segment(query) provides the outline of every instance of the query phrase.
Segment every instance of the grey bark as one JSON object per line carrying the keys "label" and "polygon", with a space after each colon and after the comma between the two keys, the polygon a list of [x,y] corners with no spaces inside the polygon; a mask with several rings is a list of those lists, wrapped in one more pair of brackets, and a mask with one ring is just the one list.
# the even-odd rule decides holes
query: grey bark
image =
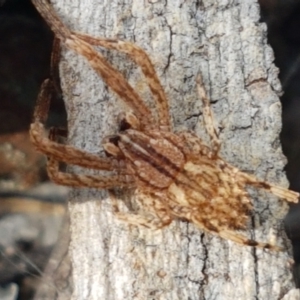
{"label": "grey bark", "polygon": [[[170,101],[174,130],[188,128],[207,141],[203,125],[200,100],[197,95],[195,81],[196,75],[201,72],[210,97],[222,140],[222,157],[244,171],[256,174],[259,178],[287,186],[287,181],[282,170],[286,162],[281,150],[279,135],[281,128],[281,107],[278,97],[281,92],[277,69],[273,63],[273,52],[266,40],[266,25],[259,22],[259,6],[254,0],[146,1],[54,0],[53,5],[61,18],[71,29],[95,36],[117,38],[134,42],[146,50],[153,62]],[[291,256],[287,252],[276,253],[240,246],[203,232],[191,224],[181,221],[174,221],[169,227],[156,232],[127,225],[117,220],[113,213],[107,192],[93,189],[74,189],[71,194],[69,204],[71,231],[71,240],[69,251],[72,263],[74,288],[72,299],[269,299],[300,299],[299,293],[294,287],[290,268]],[[83,58],[64,49],[61,64],[61,75],[65,101],[68,113],[69,143],[87,151],[104,155],[101,145],[102,137],[117,132],[116,115],[126,108],[116,96],[112,94]],[[283,231],[282,220],[287,211],[287,204],[262,191],[250,190],[256,211],[249,225],[248,235],[260,241],[273,241],[290,246]],[[108,60],[127,77],[130,83],[137,88],[147,103],[152,104],[145,82],[139,70],[127,57],[118,53],[99,49],[106,55]],[[72,172],[96,175],[95,171],[74,167]]]}

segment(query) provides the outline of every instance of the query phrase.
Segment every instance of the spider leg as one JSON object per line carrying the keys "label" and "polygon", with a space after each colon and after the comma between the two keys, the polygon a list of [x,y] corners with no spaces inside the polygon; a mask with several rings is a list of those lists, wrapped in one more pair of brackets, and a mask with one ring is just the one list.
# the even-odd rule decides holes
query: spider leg
{"label": "spider leg", "polygon": [[49,177],[52,181],[60,185],[76,187],[84,187],[104,189],[120,188],[124,187],[129,188],[134,186],[134,182],[132,176],[122,175],[110,175],[106,176],[100,175],[80,175],[67,173],[59,171],[59,161],[50,156],[47,160],[47,169]]}
{"label": "spider leg", "polygon": [[[81,175],[66,173],[59,170],[60,161],[50,155],[47,159],[47,168],[48,174],[51,180],[56,183],[61,185],[77,187],[87,187],[105,189],[109,189],[117,187],[134,187],[134,182],[133,177],[128,174],[126,167],[122,167],[121,164],[113,164],[112,162],[111,166],[115,165],[114,166],[114,171],[118,174],[105,176],[103,175]],[[66,131],[59,128],[51,128],[49,135],[49,141],[55,143],[58,138],[58,133],[65,135]],[[109,163],[110,161],[114,162],[114,158],[107,158],[105,161]],[[81,164],[86,168],[86,160]],[[97,166],[97,169],[104,170],[101,166]]]}
{"label": "spider leg", "polygon": [[200,228],[212,234],[217,235],[226,240],[230,240],[238,244],[251,246],[260,248],[273,250],[276,251],[283,251],[284,249],[276,245],[275,245],[268,243],[260,242],[255,240],[249,239],[245,236],[235,231],[229,229],[222,226],[216,226],[212,224],[209,220],[202,218],[199,217],[199,212],[195,211],[191,213],[191,219],[193,222],[195,224]]}
{"label": "spider leg", "polygon": [[230,240],[234,242],[242,245],[246,245],[264,249],[267,249],[275,251],[284,251],[284,248],[279,246],[268,243],[259,242],[251,239],[249,239],[243,235],[237,233],[237,232],[229,230],[223,229],[222,231],[222,228],[219,232],[215,233],[224,239]]}
{"label": "spider leg", "polygon": [[185,219],[194,223],[198,227],[203,230],[213,234],[217,235],[226,240],[230,240],[238,244],[251,246],[260,248],[273,250],[278,251],[283,251],[283,248],[279,247],[279,246],[268,243],[259,242],[248,238],[243,235],[229,229],[221,227],[217,227],[211,224],[209,220],[201,218],[201,212],[198,211],[186,206],[173,205],[172,209],[172,213],[179,218]]}
{"label": "spider leg", "polygon": [[240,172],[238,172],[237,176],[239,176],[243,179],[246,184],[255,186],[255,187],[264,189],[269,192],[276,196],[289,202],[298,203],[299,199],[299,193],[296,192],[285,188],[281,187],[278,185],[271,184],[267,182],[259,180],[256,177],[246,173]]}
{"label": "spider leg", "polygon": [[170,122],[169,110],[169,106],[167,98],[164,90],[158,78],[157,74],[151,61],[149,57],[143,49],[132,43],[113,39],[97,38],[87,35],[79,33],[74,33],[77,37],[86,42],[94,46],[98,46],[119,51],[128,55],[141,69],[146,79],[154,98],[158,112],[159,122],[160,128],[163,130],[170,131],[171,127]]}
{"label": "spider leg", "polygon": [[155,124],[155,121],[149,109],[140,97],[126,80],[123,75],[107,62],[105,58],[99,53],[88,43],[74,34],[61,22],[49,3],[45,0],[32,0],[33,3],[58,38],[63,41],[68,48],[85,57],[92,68],[101,76],[104,81],[126,104],[130,106],[144,127],[151,124]]}
{"label": "spider leg", "polygon": [[202,79],[201,75],[199,74],[196,79],[198,92],[199,96],[202,101],[203,105],[203,116],[206,130],[211,140],[213,153],[214,151],[215,155],[217,155],[219,151],[221,143],[218,137],[217,131],[214,124],[213,112],[212,112],[210,104]]}
{"label": "spider leg", "polygon": [[61,98],[62,98],[62,92],[60,83],[59,70],[59,66],[61,50],[60,40],[58,38],[54,37],[52,48],[51,56],[50,69],[50,77],[53,84],[53,87],[57,95]]}
{"label": "spider leg", "polygon": [[34,117],[33,122],[30,127],[30,137],[37,150],[48,156],[50,156],[57,160],[70,164],[77,165],[89,168],[105,170],[114,170],[118,163],[116,161],[106,158],[102,158],[97,155],[85,152],[72,146],[60,144],[48,138],[44,125],[47,119],[50,102],[50,100],[53,95],[53,83],[47,78],[43,83],[37,101],[34,112]]}
{"label": "spider leg", "polygon": [[169,212],[168,208],[164,205],[160,199],[153,195],[145,194],[140,194],[137,200],[141,205],[144,211],[150,214],[140,214],[128,213],[120,212],[118,202],[113,192],[110,192],[110,196],[113,202],[114,212],[115,216],[119,219],[132,225],[145,227],[149,228],[153,230],[157,230],[162,228],[170,224],[173,220]]}
{"label": "spider leg", "polygon": [[183,139],[184,143],[183,142],[184,147],[184,151],[190,156],[188,157],[194,156],[196,160],[197,158],[198,160],[200,154],[201,155],[207,156],[213,158],[215,157],[215,153],[211,151],[211,149],[203,143],[201,139],[195,134],[193,132],[183,131],[178,133],[178,137],[179,136]]}

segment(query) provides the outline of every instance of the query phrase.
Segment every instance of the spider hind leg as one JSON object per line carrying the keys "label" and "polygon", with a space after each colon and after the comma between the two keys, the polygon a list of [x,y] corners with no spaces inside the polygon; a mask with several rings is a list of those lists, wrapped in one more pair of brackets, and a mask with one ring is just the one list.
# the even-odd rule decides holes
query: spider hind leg
{"label": "spider hind leg", "polygon": [[139,214],[127,212],[120,212],[118,201],[115,195],[114,191],[109,191],[110,197],[111,198],[114,211],[114,215],[120,220],[132,225],[149,228],[153,230],[157,230],[169,225],[173,220],[168,208],[160,199],[153,195],[143,193],[138,195],[136,199],[139,204],[142,208],[145,213]]}
{"label": "spider hind leg", "polygon": [[262,188],[276,196],[289,202],[298,203],[299,199],[299,193],[280,186],[279,185],[275,185],[258,179],[254,176],[243,172],[239,172],[238,174],[239,176],[245,183],[246,184],[254,186],[258,188]]}
{"label": "spider hind leg", "polygon": [[220,149],[221,142],[220,142],[217,131],[214,124],[214,119],[212,110],[210,104],[202,79],[201,75],[199,74],[196,79],[197,87],[199,96],[202,101],[203,107],[203,117],[205,125],[206,130],[210,138],[213,152],[217,155]]}
{"label": "spider hind leg", "polygon": [[260,242],[255,240],[249,239],[243,235],[233,231],[223,229],[225,230],[220,230],[219,232],[215,233],[226,240],[230,240],[236,243],[243,245],[251,246],[253,247],[271,250],[276,251],[284,251],[284,248],[277,245],[275,245],[268,243]]}

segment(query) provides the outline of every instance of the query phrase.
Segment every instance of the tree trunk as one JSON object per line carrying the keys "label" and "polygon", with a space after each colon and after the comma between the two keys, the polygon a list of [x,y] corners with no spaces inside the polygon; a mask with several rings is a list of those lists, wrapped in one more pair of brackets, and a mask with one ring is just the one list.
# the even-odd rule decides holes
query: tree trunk
{"label": "tree trunk", "polygon": [[[279,138],[281,127],[281,107],[278,97],[281,92],[277,69],[273,63],[274,57],[266,37],[266,25],[259,22],[260,15],[258,3],[254,0],[152,1],[53,0],[53,6],[63,21],[73,30],[99,37],[116,38],[131,41],[145,49],[153,62],[170,101],[174,130],[186,128],[194,132],[207,142],[202,119],[202,106],[197,94],[195,78],[201,72],[211,100],[215,118],[219,126],[222,143],[221,154],[226,160],[242,170],[254,174],[261,179],[287,186],[287,182],[283,170],[286,161],[282,153]],[[74,189],[71,194],[69,205],[71,228],[71,241],[69,252],[72,261],[74,288],[72,299],[245,299],[300,299],[299,294],[294,287],[290,266],[291,258],[287,252],[278,253],[235,244],[203,232],[192,224],[182,221],[175,221],[168,227],[158,231],[134,227],[120,221],[113,214],[110,200],[106,191],[91,189]],[[64,98],[68,113],[69,143],[90,152],[104,154],[101,144],[103,137],[117,132],[117,114],[126,109],[121,100],[108,89],[83,58],[72,52],[64,49],[60,68]],[[247,234],[256,240],[284,244],[290,247],[283,230],[282,219],[287,211],[287,204],[267,193],[250,189],[255,209]],[[153,104],[141,72],[126,56],[112,51],[103,51],[109,61],[124,74],[149,105]],[[72,166],[72,172],[94,174],[98,172]]]}

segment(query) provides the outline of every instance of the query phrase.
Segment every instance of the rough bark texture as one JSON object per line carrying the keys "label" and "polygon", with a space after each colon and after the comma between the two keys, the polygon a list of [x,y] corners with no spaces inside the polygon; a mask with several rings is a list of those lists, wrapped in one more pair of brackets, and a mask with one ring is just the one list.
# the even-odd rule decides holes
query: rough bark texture
{"label": "rough bark texture", "polygon": [[[66,24],[74,30],[96,36],[118,38],[134,42],[145,49],[150,56],[170,100],[174,129],[188,128],[206,140],[201,113],[201,102],[198,98],[195,86],[196,75],[201,72],[212,102],[212,106],[221,132],[222,155],[225,159],[241,169],[281,185],[288,185],[282,170],[285,163],[279,140],[281,125],[281,109],[278,97],[282,89],[277,78],[278,71],[273,63],[273,51],[267,44],[265,24],[259,23],[259,6],[254,0],[152,1],[129,0],[125,1],[110,0],[104,1],[57,0],[52,2],[55,9]],[[294,288],[290,267],[290,257],[288,253],[276,253],[240,246],[203,232],[190,223],[174,221],[169,227],[157,232],[123,224],[114,217],[107,193],[99,190],[75,189],[71,195],[69,206],[71,225],[71,237],[70,252],[73,268],[74,289],[72,299],[274,299],[300,299],[298,292]],[[110,92],[84,59],[69,51],[64,51],[61,66],[61,75],[69,122],[69,143],[91,152],[104,155],[100,142],[104,136],[115,133],[117,129],[116,116],[125,107],[119,99]],[[263,192],[251,190],[255,211],[247,234],[258,240],[289,244],[283,232],[282,220],[287,210],[287,204]],[[149,92],[139,70],[126,56],[113,52],[104,52],[111,63],[121,71],[151,105]],[[75,167],[71,171],[90,173],[96,172]]]}

